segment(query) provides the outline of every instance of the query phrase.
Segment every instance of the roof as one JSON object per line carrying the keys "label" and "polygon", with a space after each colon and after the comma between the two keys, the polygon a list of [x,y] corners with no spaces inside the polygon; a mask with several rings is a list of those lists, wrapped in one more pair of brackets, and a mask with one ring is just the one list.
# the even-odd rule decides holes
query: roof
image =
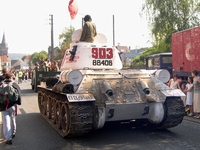
{"label": "roof", "polygon": [[20,66],[24,65],[24,64],[23,60],[12,60],[11,63],[12,68],[17,67],[15,66]]}
{"label": "roof", "polygon": [[28,55],[23,59],[25,60],[29,60],[31,56],[32,55]]}
{"label": "roof", "polygon": [[2,42],[0,43],[0,47],[3,48],[7,48],[7,46],[5,38],[5,33],[3,33]]}
{"label": "roof", "polygon": [[11,60],[11,66],[17,62],[19,60]]}
{"label": "roof", "polygon": [[0,43],[5,44],[6,43],[5,40],[5,33],[3,33],[2,42]]}
{"label": "roof", "polygon": [[146,58],[150,57],[161,56],[172,56],[172,53],[170,52],[166,53],[162,53],[150,55]]}
{"label": "roof", "polygon": [[5,56],[0,56],[0,60],[3,61],[11,61],[11,59],[7,56],[3,55]]}
{"label": "roof", "polygon": [[125,57],[128,58],[134,58],[139,55],[141,55],[144,51],[145,50],[137,49],[132,49],[134,50],[130,50],[130,52],[124,53]]}

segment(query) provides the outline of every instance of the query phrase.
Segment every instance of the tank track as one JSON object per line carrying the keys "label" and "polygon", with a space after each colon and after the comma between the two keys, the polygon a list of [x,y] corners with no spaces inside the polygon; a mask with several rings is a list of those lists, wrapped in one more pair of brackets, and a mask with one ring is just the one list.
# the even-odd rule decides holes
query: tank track
{"label": "tank track", "polygon": [[51,91],[51,90],[40,88],[38,88],[38,103],[40,111],[41,114],[44,119],[46,119],[49,124],[63,137],[71,137],[84,135],[88,133],[93,127],[93,117],[94,111],[93,106],[93,102],[87,102],[69,103],[65,94],[56,93]]}
{"label": "tank track", "polygon": [[168,97],[165,102],[164,105],[166,114],[165,112],[165,116],[164,119],[161,123],[160,126],[156,127],[159,129],[164,129],[174,127],[180,124],[181,124],[182,121],[184,116],[185,116],[185,109],[182,99],[179,97]]}

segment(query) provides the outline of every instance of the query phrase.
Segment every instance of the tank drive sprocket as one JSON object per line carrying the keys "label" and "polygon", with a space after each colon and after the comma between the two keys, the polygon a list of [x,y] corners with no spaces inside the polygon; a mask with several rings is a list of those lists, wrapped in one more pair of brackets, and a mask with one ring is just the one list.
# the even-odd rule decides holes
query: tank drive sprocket
{"label": "tank drive sprocket", "polygon": [[160,129],[164,129],[174,127],[178,125],[182,122],[183,118],[185,115],[185,110],[184,112],[185,107],[184,107],[182,99],[179,97],[168,97],[165,102],[164,104],[165,112],[166,112],[165,115],[164,120],[162,122],[159,127],[156,128]]}

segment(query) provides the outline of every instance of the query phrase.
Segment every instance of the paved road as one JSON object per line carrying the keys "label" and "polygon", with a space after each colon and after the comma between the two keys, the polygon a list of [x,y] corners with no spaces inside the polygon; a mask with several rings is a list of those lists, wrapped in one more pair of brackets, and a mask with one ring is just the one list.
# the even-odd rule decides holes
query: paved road
{"label": "paved road", "polygon": [[200,124],[190,121],[184,120],[182,124],[174,128],[167,130],[162,131],[142,129],[138,128],[132,128],[129,126],[123,126],[114,124],[110,124],[106,125],[103,129],[93,131],[87,135],[83,137],[68,139],[64,139],[40,116],[38,107],[37,102],[37,93],[32,92],[29,82],[20,84],[22,91],[23,104],[18,107],[17,126],[17,133],[12,145],[7,145],[0,139],[0,150],[54,150],[97,150],[101,149],[108,150],[127,150],[136,149],[141,150],[145,149],[150,150],[200,150],[200,142],[199,138],[200,128]]}

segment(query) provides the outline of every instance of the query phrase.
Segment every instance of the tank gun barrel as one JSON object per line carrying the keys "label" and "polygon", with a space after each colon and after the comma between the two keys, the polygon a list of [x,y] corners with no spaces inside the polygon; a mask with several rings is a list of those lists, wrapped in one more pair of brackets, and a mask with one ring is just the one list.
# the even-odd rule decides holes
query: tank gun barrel
{"label": "tank gun barrel", "polygon": [[108,82],[104,81],[103,80],[101,88],[103,93],[107,94],[108,96],[112,96],[113,94],[113,90]]}
{"label": "tank gun barrel", "polygon": [[146,82],[142,81],[140,81],[142,88],[145,94],[150,94],[150,91],[148,86]]}

